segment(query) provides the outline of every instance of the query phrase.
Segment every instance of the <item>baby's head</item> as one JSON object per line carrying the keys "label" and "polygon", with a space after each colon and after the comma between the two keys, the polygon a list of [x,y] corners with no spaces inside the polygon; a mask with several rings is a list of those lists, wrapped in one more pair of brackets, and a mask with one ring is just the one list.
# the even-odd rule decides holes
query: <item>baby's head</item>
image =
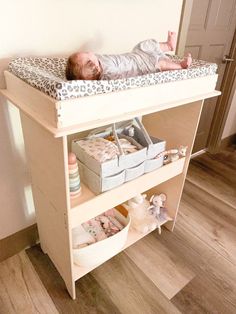
{"label": "baby's head", "polygon": [[97,80],[100,78],[101,72],[101,67],[98,59],[94,53],[90,52],[79,52],[72,54],[68,59],[66,69],[66,76],[67,80]]}

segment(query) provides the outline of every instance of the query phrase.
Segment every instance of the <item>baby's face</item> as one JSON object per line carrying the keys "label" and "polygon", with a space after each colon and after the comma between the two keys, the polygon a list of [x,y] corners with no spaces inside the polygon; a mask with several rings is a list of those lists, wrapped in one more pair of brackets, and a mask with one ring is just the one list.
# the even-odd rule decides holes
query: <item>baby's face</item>
{"label": "baby's face", "polygon": [[78,52],[75,57],[77,60],[82,66],[86,66],[88,62],[92,62],[96,67],[100,68],[100,65],[98,59],[94,53],[92,52]]}
{"label": "baby's face", "polygon": [[84,79],[97,79],[97,75],[101,72],[101,69],[99,61],[95,54],[92,52],[77,52],[79,53],[75,53],[74,58],[75,62],[77,62],[82,68]]}

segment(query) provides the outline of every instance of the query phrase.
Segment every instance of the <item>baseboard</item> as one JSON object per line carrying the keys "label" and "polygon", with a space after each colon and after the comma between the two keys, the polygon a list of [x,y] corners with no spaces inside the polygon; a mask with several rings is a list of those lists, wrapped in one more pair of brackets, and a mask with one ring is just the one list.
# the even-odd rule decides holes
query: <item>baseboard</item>
{"label": "baseboard", "polygon": [[190,158],[192,159],[196,157],[205,153],[206,151],[206,149],[203,149],[194,153],[192,153]]}
{"label": "baseboard", "polygon": [[28,247],[35,245],[38,241],[39,237],[38,234],[37,225],[35,224],[31,226],[16,233],[5,238],[1,240],[0,241],[0,262],[18,253]]}
{"label": "baseboard", "polygon": [[234,144],[235,146],[236,142],[236,134],[233,134],[221,140],[220,146],[220,150],[223,150],[233,145]]}

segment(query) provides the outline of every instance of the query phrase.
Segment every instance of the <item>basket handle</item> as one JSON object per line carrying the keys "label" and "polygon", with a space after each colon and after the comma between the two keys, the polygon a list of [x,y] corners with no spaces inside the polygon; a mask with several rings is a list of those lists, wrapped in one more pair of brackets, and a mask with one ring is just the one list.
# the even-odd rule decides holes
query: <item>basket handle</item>
{"label": "basket handle", "polygon": [[146,141],[147,141],[148,145],[152,145],[153,143],[147,131],[141,121],[138,117],[136,117],[134,118],[138,125],[144,136]]}
{"label": "basket handle", "polygon": [[105,131],[110,132],[111,132],[111,125],[108,125],[108,127],[107,125],[105,129],[104,126],[96,128],[97,129],[91,130],[87,136],[87,137],[91,137],[95,136],[100,133],[103,132],[107,132]]}
{"label": "basket handle", "polygon": [[114,122],[112,125],[112,132],[114,136],[116,144],[118,148],[120,155],[124,155],[124,152],[120,144],[118,136],[117,137],[116,126]]}
{"label": "basket handle", "polygon": [[[113,134],[115,139],[116,144],[118,148],[120,155],[124,155],[123,149],[122,148],[119,142],[119,139],[117,134],[116,125],[114,122],[113,124],[109,125],[105,128],[104,127],[104,126],[97,128],[96,129],[91,131],[88,135],[88,137],[92,136],[96,136],[96,134],[98,134],[102,132],[106,132],[107,131]],[[149,145],[153,145],[153,143],[149,135],[141,121],[138,117],[135,117],[134,119],[139,127],[144,136],[145,139],[148,144]],[[128,126],[131,122],[130,120],[125,122],[119,126],[119,128]]]}
{"label": "basket handle", "polygon": [[93,137],[102,132],[108,132],[114,136],[115,142],[118,148],[120,155],[125,155],[123,150],[120,144],[116,129],[116,124],[114,123],[112,124],[107,126],[106,128],[102,127],[97,128],[93,130],[89,133],[87,137]]}

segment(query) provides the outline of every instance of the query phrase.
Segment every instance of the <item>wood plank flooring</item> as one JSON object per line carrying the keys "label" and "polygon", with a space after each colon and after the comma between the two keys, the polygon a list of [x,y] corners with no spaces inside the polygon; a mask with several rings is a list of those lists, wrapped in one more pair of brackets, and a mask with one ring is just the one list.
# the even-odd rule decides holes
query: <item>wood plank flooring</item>
{"label": "wood plank flooring", "polygon": [[192,160],[190,166],[188,170],[188,181],[191,181],[193,184],[202,189],[209,192],[214,197],[235,208],[236,208],[236,177],[235,173],[236,169],[236,155],[235,151],[227,151],[214,155],[204,154]]}
{"label": "wood plank flooring", "polygon": [[146,275],[163,293],[169,300],[177,293],[190,281],[195,277],[195,273],[190,269],[186,263],[185,259],[178,255],[177,255],[162,243],[158,240],[160,238],[156,232],[154,232],[140,241],[136,243],[125,251],[128,256]]}
{"label": "wood plank flooring", "polygon": [[236,313],[236,150],[231,150],[212,156],[207,153],[197,157],[191,161],[185,185],[177,223],[173,233],[163,229],[161,237],[155,231],[118,255],[79,280],[76,286],[77,299],[73,302],[68,295],[63,281],[48,257],[42,253],[39,246],[33,247],[5,261],[0,264],[0,314],[17,313],[93,313],[145,314],[174,313],[198,314],[205,313],[214,313],[225,314]]}
{"label": "wood plank flooring", "polygon": [[0,263],[0,314],[23,313],[50,313],[54,314],[58,313],[57,309],[48,294],[44,286],[40,280],[34,268],[27,257],[24,251]]}

